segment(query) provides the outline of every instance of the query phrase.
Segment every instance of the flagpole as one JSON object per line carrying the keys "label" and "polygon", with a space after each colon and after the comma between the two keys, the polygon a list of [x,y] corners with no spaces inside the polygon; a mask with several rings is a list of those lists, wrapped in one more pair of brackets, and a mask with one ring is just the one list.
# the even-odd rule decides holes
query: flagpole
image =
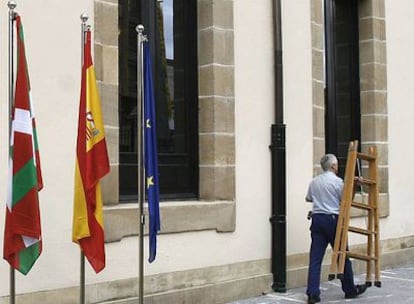
{"label": "flagpole", "polygon": [[[11,123],[12,113],[12,109],[14,97],[14,57],[14,36],[13,25],[15,18],[15,14],[14,10],[17,5],[15,1],[8,1],[9,13],[9,51],[8,56],[9,64],[8,62],[9,84],[9,109],[8,113],[9,129],[9,146],[10,148]],[[10,265],[10,304],[15,304],[15,269]]]}
{"label": "flagpole", "polygon": [[139,25],[135,28],[138,33],[137,42],[137,105],[137,154],[138,176],[139,213],[140,217],[139,244],[139,304],[144,304],[144,234],[145,218],[144,209],[145,191],[144,168],[144,138],[143,134],[144,130],[144,120],[143,83],[143,42],[146,41],[146,36],[143,35],[144,29],[144,25]]}
{"label": "flagpole", "polygon": [[[80,249],[80,304],[85,304],[85,256],[81,248]],[[84,55],[85,41],[85,33],[87,29],[87,27],[86,23],[89,17],[86,13],[84,13],[80,16],[81,22],[81,70],[83,67],[85,53]]]}

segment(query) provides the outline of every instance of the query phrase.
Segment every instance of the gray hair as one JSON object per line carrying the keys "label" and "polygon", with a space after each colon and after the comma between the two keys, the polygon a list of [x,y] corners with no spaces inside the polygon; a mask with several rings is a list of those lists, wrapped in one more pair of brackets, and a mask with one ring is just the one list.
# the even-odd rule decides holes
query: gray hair
{"label": "gray hair", "polygon": [[321,158],[320,163],[321,166],[324,171],[328,171],[333,165],[338,163],[338,161],[335,155],[333,154],[326,154]]}

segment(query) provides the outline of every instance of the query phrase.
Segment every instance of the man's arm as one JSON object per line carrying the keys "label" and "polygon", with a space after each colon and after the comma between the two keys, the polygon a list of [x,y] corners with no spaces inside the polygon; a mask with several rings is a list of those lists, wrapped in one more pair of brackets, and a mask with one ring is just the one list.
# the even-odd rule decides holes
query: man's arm
{"label": "man's arm", "polygon": [[311,185],[309,185],[307,193],[305,197],[305,201],[308,202],[312,203],[313,201],[312,196]]}

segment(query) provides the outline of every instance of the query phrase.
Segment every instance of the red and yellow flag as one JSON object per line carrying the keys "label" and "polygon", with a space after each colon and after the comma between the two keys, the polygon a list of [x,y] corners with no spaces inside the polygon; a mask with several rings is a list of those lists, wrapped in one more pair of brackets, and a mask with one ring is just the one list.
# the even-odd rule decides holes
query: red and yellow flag
{"label": "red and yellow flag", "polygon": [[110,169],[105,137],[104,126],[100,106],[100,101],[96,83],[95,73],[92,60],[91,51],[91,32],[87,30],[84,49],[84,60],[82,68],[82,78],[78,125],[77,148],[77,156],[75,172],[75,183],[74,200],[73,223],[72,240],[80,245],[81,249],[96,273],[100,272],[105,266],[104,230],[100,179],[108,173]]}
{"label": "red and yellow flag", "polygon": [[36,127],[33,106],[31,101],[29,75],[28,74],[24,42],[24,36],[20,16],[16,16],[17,40],[17,70],[15,94],[12,109],[12,117],[10,135],[9,166],[9,177],[4,242],[4,257],[12,267],[24,274],[28,273],[42,252],[42,241],[38,192],[43,188],[36,131]]}

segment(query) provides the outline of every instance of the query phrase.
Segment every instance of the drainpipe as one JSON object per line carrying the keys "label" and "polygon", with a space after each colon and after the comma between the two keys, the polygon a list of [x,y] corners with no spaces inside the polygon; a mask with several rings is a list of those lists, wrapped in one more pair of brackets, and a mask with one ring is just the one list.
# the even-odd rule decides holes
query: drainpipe
{"label": "drainpipe", "polygon": [[283,65],[282,42],[281,19],[281,0],[273,0],[273,22],[274,44],[274,57],[275,67],[274,76],[275,98],[275,122],[271,126],[271,143],[270,147],[271,153],[271,177],[272,199],[272,214],[270,218],[271,226],[271,266],[273,277],[272,289],[276,292],[286,292],[286,146],[285,133],[286,125],[284,124],[283,107]]}

